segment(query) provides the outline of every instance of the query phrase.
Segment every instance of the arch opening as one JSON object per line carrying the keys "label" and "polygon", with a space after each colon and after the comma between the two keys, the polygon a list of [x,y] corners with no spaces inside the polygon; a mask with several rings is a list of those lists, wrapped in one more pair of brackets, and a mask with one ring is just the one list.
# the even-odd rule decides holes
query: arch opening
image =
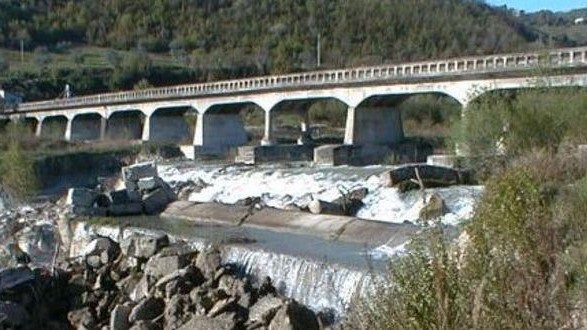
{"label": "arch opening", "polygon": [[159,108],[152,114],[149,120],[149,141],[154,142],[172,143],[191,144],[197,120],[197,112],[191,107],[170,107],[168,108]]}
{"label": "arch opening", "polygon": [[71,141],[100,140],[103,136],[105,121],[101,115],[97,113],[89,113],[87,114],[81,114],[76,116],[72,119],[71,128]]}
{"label": "arch opening", "polygon": [[112,140],[142,140],[143,127],[145,120],[145,116],[140,110],[131,110],[129,111],[120,111],[112,113],[107,120],[105,132],[105,139]]}
{"label": "arch opening", "polygon": [[280,144],[317,145],[343,143],[345,127],[348,109],[348,105],[336,98],[311,98],[313,99],[291,100],[286,100],[279,103],[271,110],[274,127],[274,131],[275,141]]}
{"label": "arch opening", "polygon": [[68,118],[62,115],[57,116],[53,116],[47,117],[42,121],[41,125],[41,132],[40,137],[44,139],[57,140],[64,140],[67,128]]}

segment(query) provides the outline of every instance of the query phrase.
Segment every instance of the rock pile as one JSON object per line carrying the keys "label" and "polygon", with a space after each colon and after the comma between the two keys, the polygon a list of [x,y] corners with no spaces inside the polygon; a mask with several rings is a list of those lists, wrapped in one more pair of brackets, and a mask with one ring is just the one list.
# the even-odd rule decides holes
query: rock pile
{"label": "rock pile", "polygon": [[98,237],[88,244],[76,261],[65,265],[64,269],[51,273],[40,269],[32,270],[26,267],[5,269],[0,275],[0,328],[42,329],[108,329],[112,330],[141,329],[310,329],[319,329],[319,321],[314,312],[293,300],[287,299],[277,294],[269,278],[258,286],[253,285],[249,279],[240,277],[232,266],[221,265],[221,252],[215,248],[198,252],[181,243],[170,244],[166,235],[152,236],[133,234],[122,241],[120,245],[108,238]]}
{"label": "rock pile", "polygon": [[155,214],[163,211],[169,203],[176,200],[177,196],[171,187],[158,176],[156,165],[152,162],[146,162],[122,168],[122,177],[125,188],[118,190],[112,190],[104,193],[100,189],[72,188],[68,190],[67,203],[71,208],[72,213],[79,215],[102,216],[118,216],[144,214]]}

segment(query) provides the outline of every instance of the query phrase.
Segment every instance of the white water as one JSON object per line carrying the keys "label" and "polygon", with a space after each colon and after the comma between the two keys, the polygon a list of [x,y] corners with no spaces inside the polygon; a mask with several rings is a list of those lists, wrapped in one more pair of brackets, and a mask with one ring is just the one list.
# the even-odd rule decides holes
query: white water
{"label": "white water", "polygon": [[288,255],[251,249],[243,247],[234,246],[228,248],[224,255],[225,262],[237,264],[242,267],[244,272],[253,275],[256,279],[261,280],[267,276],[273,280],[273,284],[279,292],[304,304],[316,311],[328,309],[334,310],[339,316],[344,314],[352,298],[366,291],[371,284],[371,274],[366,270],[357,270],[331,263],[316,261],[309,259]]}
{"label": "white water", "polygon": [[[416,222],[424,203],[421,193],[417,191],[402,193],[395,188],[387,188],[382,186],[378,175],[386,170],[386,167],[354,168],[350,167],[324,168],[298,168],[252,167],[235,166],[225,167],[207,165],[183,170],[173,166],[159,166],[159,174],[168,182],[180,182],[201,180],[210,186],[190,195],[189,200],[197,202],[217,202],[225,204],[233,204],[248,197],[260,197],[267,206],[284,209],[292,205],[304,208],[312,197],[327,201],[332,201],[340,196],[339,187],[346,190],[364,187],[368,189],[369,193],[364,201],[366,205],[358,212],[357,216],[365,219],[399,223],[407,221]],[[448,188],[426,189],[425,194],[438,193],[444,200],[449,212],[441,218],[442,223],[454,225],[471,217],[475,204],[484,189],[480,186],[458,186]]]}

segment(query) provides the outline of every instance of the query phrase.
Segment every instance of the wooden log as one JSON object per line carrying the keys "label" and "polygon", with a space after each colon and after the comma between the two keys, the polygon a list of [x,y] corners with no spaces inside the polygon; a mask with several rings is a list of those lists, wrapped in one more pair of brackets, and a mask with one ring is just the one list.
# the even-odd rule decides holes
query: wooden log
{"label": "wooden log", "polygon": [[308,204],[308,208],[311,213],[316,214],[342,215],[346,215],[345,213],[344,207],[340,204],[329,202],[324,201],[316,199],[314,199]]}
{"label": "wooden log", "polygon": [[380,177],[383,187],[397,187],[403,191],[421,188],[419,184],[423,184],[426,188],[435,187],[439,187],[462,184],[466,184],[468,180],[466,175],[460,171],[451,168],[422,164],[408,165],[384,172]]}

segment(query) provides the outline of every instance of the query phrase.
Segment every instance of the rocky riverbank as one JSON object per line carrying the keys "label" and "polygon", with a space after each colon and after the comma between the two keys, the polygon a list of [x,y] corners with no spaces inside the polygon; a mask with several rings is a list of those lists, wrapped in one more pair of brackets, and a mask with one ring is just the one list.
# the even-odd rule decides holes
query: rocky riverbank
{"label": "rocky riverbank", "polygon": [[98,237],[85,246],[79,258],[69,261],[54,269],[40,268],[30,268],[24,265],[3,270],[0,274],[0,324],[5,328],[40,329],[65,329],[69,328],[88,329],[268,329],[317,329],[331,321],[326,317],[319,317],[314,312],[295,301],[279,295],[268,277],[258,285],[254,285],[248,278],[239,276],[234,267],[221,264],[221,252],[215,248],[198,251],[181,242],[171,244],[167,235],[151,236],[135,234],[118,243],[106,237]]}

